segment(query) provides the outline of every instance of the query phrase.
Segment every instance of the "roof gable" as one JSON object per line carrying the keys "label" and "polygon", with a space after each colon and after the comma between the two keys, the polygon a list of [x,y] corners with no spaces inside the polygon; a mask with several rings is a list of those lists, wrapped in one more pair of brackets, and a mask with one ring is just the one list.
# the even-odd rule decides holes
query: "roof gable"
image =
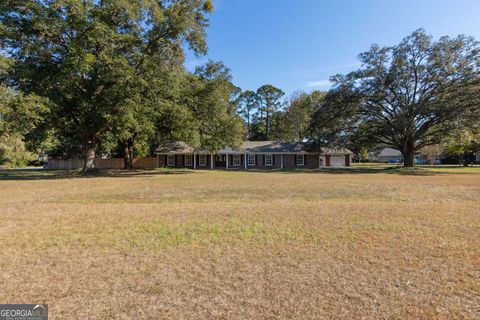
{"label": "roof gable", "polygon": [[179,153],[192,153],[196,150],[195,149],[186,143],[182,141],[173,141],[175,142],[164,143],[166,144],[160,146],[156,148],[155,152],[158,153],[174,153],[172,154]]}
{"label": "roof gable", "polygon": [[290,153],[305,152],[305,144],[298,142],[291,142],[269,141],[245,141],[242,145],[242,149],[247,152],[268,153],[274,153],[278,152],[283,153]]}

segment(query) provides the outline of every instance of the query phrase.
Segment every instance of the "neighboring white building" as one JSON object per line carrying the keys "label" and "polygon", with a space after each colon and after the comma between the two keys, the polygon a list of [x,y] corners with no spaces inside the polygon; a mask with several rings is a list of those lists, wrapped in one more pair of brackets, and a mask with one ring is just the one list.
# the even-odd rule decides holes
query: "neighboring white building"
{"label": "neighboring white building", "polygon": [[370,155],[370,160],[374,161],[383,162],[401,162],[404,160],[400,151],[392,148],[384,148],[379,151],[375,152]]}

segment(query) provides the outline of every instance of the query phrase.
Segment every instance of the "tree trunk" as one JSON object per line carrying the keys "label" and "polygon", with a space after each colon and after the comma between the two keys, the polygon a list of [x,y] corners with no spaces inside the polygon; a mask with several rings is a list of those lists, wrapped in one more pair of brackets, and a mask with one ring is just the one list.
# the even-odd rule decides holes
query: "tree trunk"
{"label": "tree trunk", "polygon": [[415,156],[415,152],[413,146],[414,145],[407,144],[402,150],[402,154],[404,162],[404,167],[406,168],[410,168],[414,167]]}
{"label": "tree trunk", "polygon": [[266,140],[269,140],[269,128],[270,130],[269,125],[270,127],[269,120],[269,112],[266,112],[266,131],[265,129],[266,133]]}
{"label": "tree trunk", "polygon": [[129,138],[123,143],[124,155],[124,170],[133,170],[133,162],[134,142],[134,138]]}
{"label": "tree trunk", "polygon": [[462,158],[463,160],[463,165],[464,167],[468,167],[469,163],[468,165],[468,159],[467,154],[465,151]]}
{"label": "tree trunk", "polygon": [[96,139],[89,139],[85,144],[85,159],[84,163],[83,172],[85,173],[97,170],[95,166],[95,162],[97,147],[97,143]]}

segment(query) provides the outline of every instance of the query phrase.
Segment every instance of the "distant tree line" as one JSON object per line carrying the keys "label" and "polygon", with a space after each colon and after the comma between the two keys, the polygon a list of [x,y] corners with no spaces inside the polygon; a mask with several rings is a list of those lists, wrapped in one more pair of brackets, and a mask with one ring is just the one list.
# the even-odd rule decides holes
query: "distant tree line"
{"label": "distant tree line", "polygon": [[254,141],[259,140],[301,141],[309,138],[309,126],[313,112],[326,94],[320,91],[315,91],[311,93],[299,92],[294,93],[290,98],[284,99],[285,94],[282,90],[271,85],[267,84],[262,86],[255,91],[247,90],[239,94],[236,104],[237,112],[243,119],[245,130],[245,139]]}
{"label": "distant tree line", "polygon": [[231,72],[223,63],[211,61],[189,73],[184,67],[185,46],[198,55],[206,54],[205,30],[213,6],[209,0],[143,1],[64,1],[18,0],[0,2],[0,163],[13,155],[24,153],[17,159],[28,159],[24,152],[47,151],[53,157],[84,157],[84,171],[95,170],[94,159],[102,155],[124,158],[124,169],[133,169],[133,157],[151,155],[160,143],[175,140],[183,140],[196,147],[214,151],[227,145],[238,146],[242,140],[310,141],[313,148],[328,146],[345,146],[362,155],[378,147],[391,147],[402,151],[406,166],[413,166],[415,153],[422,152],[432,155],[443,149],[462,157],[478,150],[480,130],[480,51],[478,42],[469,37],[441,38],[436,42],[422,30],[417,30],[397,45],[389,47],[372,46],[370,50],[358,55],[363,67],[346,75],[332,76],[333,88],[327,92],[298,92],[287,98],[282,90],[267,83],[256,90],[242,90],[233,84]]}

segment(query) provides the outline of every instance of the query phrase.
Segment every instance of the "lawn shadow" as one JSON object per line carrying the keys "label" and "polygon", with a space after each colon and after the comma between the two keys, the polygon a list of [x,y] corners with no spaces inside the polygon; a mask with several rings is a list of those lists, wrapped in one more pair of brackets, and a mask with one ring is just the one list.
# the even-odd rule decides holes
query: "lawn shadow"
{"label": "lawn shadow", "polygon": [[393,166],[391,167],[343,167],[331,168],[309,169],[282,169],[260,170],[247,170],[250,172],[270,173],[293,174],[303,173],[320,174],[347,174],[351,175],[358,174],[393,174],[413,176],[431,176],[436,175],[445,174],[445,172],[437,172],[422,168],[405,168],[397,166]]}
{"label": "lawn shadow", "polygon": [[190,170],[174,169],[161,170],[155,169],[120,170],[98,170],[83,174],[81,170],[47,170],[40,168],[27,168],[25,169],[0,169],[0,181],[17,180],[49,180],[72,179],[85,179],[103,177],[119,178],[140,177],[151,177],[163,175],[172,175],[195,174],[195,171]]}
{"label": "lawn shadow", "polygon": [[[17,180],[49,180],[72,179],[85,179],[102,177],[117,178],[144,177],[152,177],[166,175],[180,175],[195,174],[201,172],[210,172],[210,170],[172,169],[147,169],[125,170],[97,170],[87,174],[83,174],[80,170],[47,170],[40,168],[28,168],[24,169],[0,169],[0,181]],[[239,169],[231,170],[220,169],[215,171],[230,172],[262,173],[269,174],[275,173],[284,174],[336,174],[341,175],[370,174],[391,174],[411,176],[430,176],[450,174],[470,174],[474,172],[470,171],[464,171],[463,167],[422,166],[413,168],[405,168],[398,166],[354,166],[350,167],[346,167],[311,169],[257,169],[241,170]],[[479,167],[478,173],[480,173]]]}

